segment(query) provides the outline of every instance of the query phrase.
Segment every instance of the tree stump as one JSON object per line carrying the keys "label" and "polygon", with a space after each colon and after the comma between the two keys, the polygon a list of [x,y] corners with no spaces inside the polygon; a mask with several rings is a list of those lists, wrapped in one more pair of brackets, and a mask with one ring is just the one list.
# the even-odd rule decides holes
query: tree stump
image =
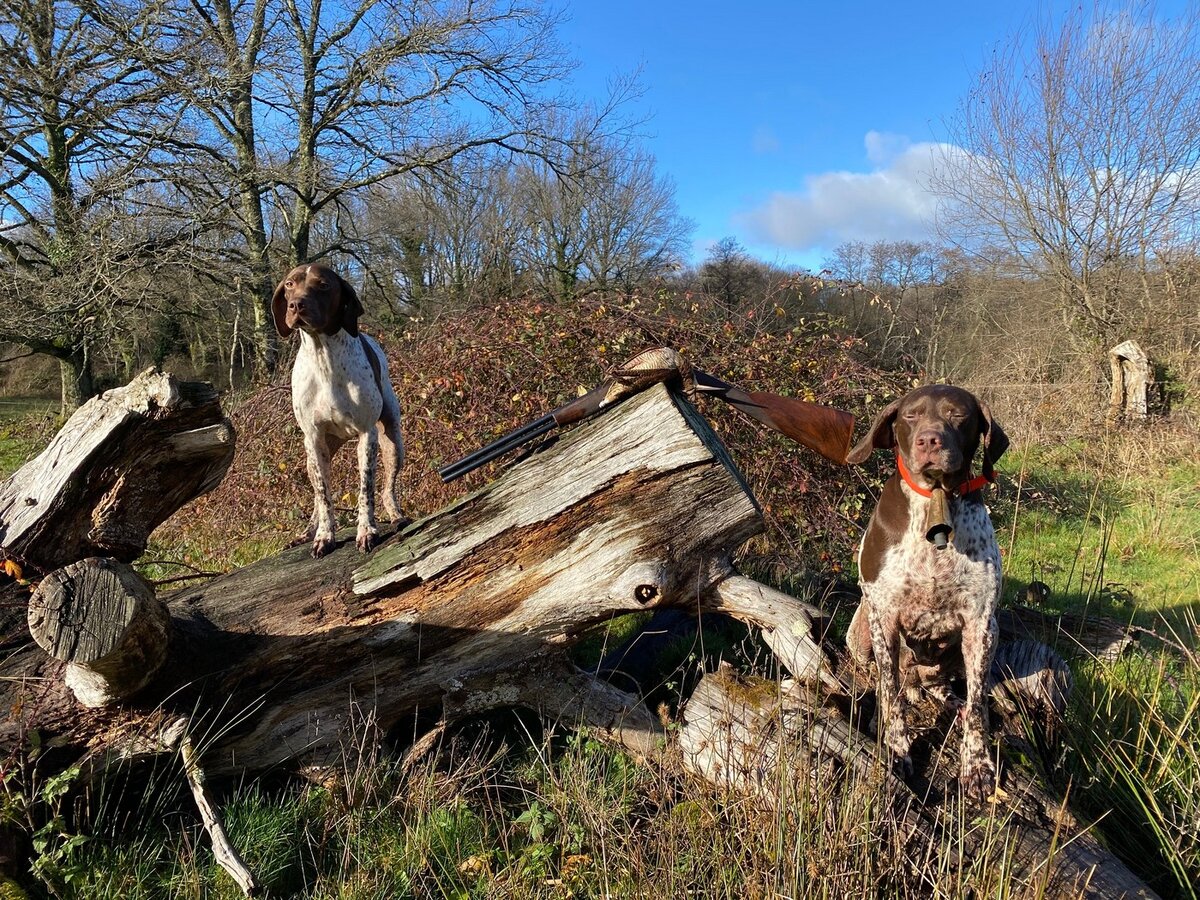
{"label": "tree stump", "polygon": [[1136,341],[1128,340],[1110,349],[1109,356],[1111,375],[1111,387],[1107,420],[1112,424],[1122,421],[1137,422],[1147,419],[1150,386],[1153,382],[1153,371],[1148,356]]}

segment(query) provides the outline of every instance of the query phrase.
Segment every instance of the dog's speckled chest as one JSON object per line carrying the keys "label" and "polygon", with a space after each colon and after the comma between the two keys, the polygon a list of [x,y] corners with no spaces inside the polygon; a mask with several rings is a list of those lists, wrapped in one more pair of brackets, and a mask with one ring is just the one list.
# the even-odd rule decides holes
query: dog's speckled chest
{"label": "dog's speckled chest", "polygon": [[990,616],[994,611],[1000,588],[1001,571],[999,551],[986,507],[979,500],[953,499],[951,507],[954,531],[950,545],[939,552],[925,537],[925,498],[909,493],[911,514],[907,528],[899,541],[886,550],[878,578],[863,587],[870,593],[872,602],[895,609],[900,630],[913,642],[937,644],[953,641],[967,619]]}

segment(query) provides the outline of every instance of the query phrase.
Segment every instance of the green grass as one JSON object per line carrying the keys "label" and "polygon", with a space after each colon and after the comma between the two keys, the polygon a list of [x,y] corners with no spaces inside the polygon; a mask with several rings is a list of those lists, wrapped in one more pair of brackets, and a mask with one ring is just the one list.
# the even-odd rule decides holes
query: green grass
{"label": "green grass", "polygon": [[1165,896],[1196,898],[1200,872],[1200,672],[1195,651],[1200,642],[1200,471],[1193,440],[1151,427],[1139,431],[1018,451],[1003,461],[1009,485],[993,508],[1005,558],[1007,601],[1028,603],[1023,592],[1031,580],[1041,581],[1052,589],[1044,611],[1089,611],[1139,626],[1140,643],[1117,662],[1084,659],[1073,662],[1076,683],[1058,768],[1050,776],[1063,790],[1069,785],[1077,811],[1096,819],[1111,848]]}
{"label": "green grass", "polygon": [[1136,434],[1100,450],[1077,441],[1052,448],[1033,448],[1005,459],[1004,474],[1009,485],[993,513],[1005,555],[1006,597],[1017,600],[1031,580],[1041,581],[1051,588],[1048,610],[1060,611],[1086,608],[1149,628],[1163,628],[1195,645],[1197,634],[1188,634],[1190,622],[1200,610],[1200,466],[1191,455],[1171,453],[1142,467],[1124,461],[1136,451]]}
{"label": "green grass", "polygon": [[43,449],[49,437],[50,428],[57,423],[58,403],[42,398],[1,398],[0,403],[0,480],[7,478],[29,459]]}

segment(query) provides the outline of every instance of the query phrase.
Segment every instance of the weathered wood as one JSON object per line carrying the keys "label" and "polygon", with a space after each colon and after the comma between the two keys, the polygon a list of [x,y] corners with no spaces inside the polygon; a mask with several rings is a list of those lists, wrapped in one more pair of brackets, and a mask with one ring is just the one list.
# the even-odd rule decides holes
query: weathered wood
{"label": "weathered wood", "polygon": [[28,619],[30,633],[41,648],[56,659],[67,662],[64,679],[83,706],[103,707],[131,696],[151,681],[166,660],[170,630],[170,616],[165,605],[156,598],[153,587],[128,565],[113,560],[89,558],[58,569],[41,581],[29,604]]}
{"label": "weathered wood", "polygon": [[1111,425],[1122,420],[1133,422],[1145,420],[1148,413],[1149,392],[1153,379],[1153,372],[1148,355],[1135,340],[1127,340],[1110,349],[1109,356],[1111,375],[1110,399],[1107,417]]}
{"label": "weathered wood", "polygon": [[[1151,898],[1157,895],[1070,816],[1017,772],[1005,775],[1008,796],[987,810],[967,809],[950,784],[956,765],[931,766],[921,801],[880,760],[875,743],[862,738],[845,718],[824,702],[825,692],[791,683],[739,677],[727,666],[701,680],[684,707],[677,745],[686,770],[726,790],[752,796],[769,808],[787,813],[823,803],[839,807],[847,790],[865,783],[873,794],[882,778],[892,798],[892,818],[875,816],[876,828],[899,832],[898,844],[919,868],[932,853],[951,866],[957,856],[968,860],[992,844],[991,853],[1000,848],[1017,882],[1006,886],[1006,893],[1013,897],[1088,898]],[[966,830],[961,828],[962,816],[993,818],[996,827]],[[848,773],[845,778],[834,778],[829,764],[834,761]],[[958,834],[963,839],[961,848],[951,843]],[[796,800],[801,792],[808,794],[804,803]]]}
{"label": "weathered wood", "polygon": [[1015,606],[997,610],[997,618],[1001,639],[1006,641],[1035,640],[1046,644],[1069,658],[1084,657],[1113,661],[1126,651],[1136,640],[1129,625],[1105,616],[1089,613],[1047,613],[1025,606]]}
{"label": "weathered wood", "polygon": [[215,390],[207,384],[183,382],[150,368],[126,386],[93,398],[76,411],[44,451],[0,485],[0,549],[43,573],[92,555],[130,561],[142,553],[152,530],[191,499],[218,485],[233,457],[234,429],[223,416]]}
{"label": "weathered wood", "polygon": [[688,606],[730,572],[728,553],[762,528],[757,506],[705,421],[687,403],[659,385],[582,425],[497,480],[393,537],[365,561],[349,541],[323,560],[312,560],[303,546],[167,598],[175,636],[170,657],[154,682],[129,702],[99,718],[78,718],[73,699],[57,688],[53,670],[35,669],[42,681],[0,681],[0,701],[23,709],[21,720],[0,725],[0,740],[11,739],[30,726],[57,733],[61,740],[96,747],[108,736],[124,741],[143,715],[198,713],[192,728],[211,728],[216,737],[205,744],[205,767],[214,775],[338,757],[344,729],[357,708],[369,708],[382,729],[388,730],[419,708],[439,707],[463,685],[504,676],[539,659],[549,660],[613,615],[668,605]]}
{"label": "weathered wood", "polygon": [[824,633],[829,624],[827,618],[819,609],[743,576],[732,576],[714,583],[710,591],[702,597],[702,608],[707,611],[724,613],[762,628],[762,637],[775,656],[796,679],[822,684],[829,689],[845,691],[848,686],[834,671],[833,660],[823,644]]}
{"label": "weathered wood", "polygon": [[180,753],[185,775],[205,828],[211,840],[214,857],[247,897],[256,895],[262,889],[259,881],[250,870],[229,838],[217,806],[208,787],[205,773],[199,762],[199,755],[189,734],[181,740]]}

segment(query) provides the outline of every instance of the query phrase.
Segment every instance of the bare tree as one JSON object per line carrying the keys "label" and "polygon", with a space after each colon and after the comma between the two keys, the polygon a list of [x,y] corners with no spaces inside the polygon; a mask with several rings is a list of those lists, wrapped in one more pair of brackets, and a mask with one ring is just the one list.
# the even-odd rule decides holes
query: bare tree
{"label": "bare tree", "polygon": [[198,205],[225,204],[235,222],[243,255],[244,283],[252,296],[259,361],[264,370],[273,369],[279,348],[270,321],[270,301],[278,271],[298,262],[330,255],[352,256],[359,248],[342,240],[354,230],[338,221],[360,211],[359,194],[386,180],[412,172],[438,170],[462,153],[479,146],[500,146],[516,152],[537,152],[548,133],[544,126],[558,100],[549,90],[570,68],[554,40],[555,16],[537,0],[358,0],[346,4],[317,0],[164,0],[158,6],[163,24],[153,43],[129,42],[126,48],[183,100],[190,137],[182,146],[196,163],[189,184]]}
{"label": "bare tree", "polygon": [[592,178],[597,187],[588,211],[588,232],[583,264],[594,286],[604,290],[615,286],[627,292],[652,277],[662,275],[681,265],[694,224],[680,215],[675,199],[674,185],[668,178],[657,173],[654,158],[640,148],[609,154]]}
{"label": "bare tree", "polygon": [[1045,19],[1027,42],[1018,37],[994,56],[951,123],[950,141],[933,184],[945,200],[943,232],[989,260],[1017,266],[1010,274],[1050,279],[1061,320],[1085,346],[1107,345],[1121,329],[1145,320],[1154,308],[1158,272],[1174,246],[1194,243],[1200,190],[1200,9],[1194,6],[1173,22],[1096,6],[1090,15],[1077,9],[1059,25]]}
{"label": "bare tree", "polygon": [[[165,250],[189,239],[193,224],[181,215],[160,175],[166,138],[174,123],[159,86],[121,52],[112,34],[79,5],[68,0],[28,0],[0,5],[0,295],[5,308],[0,320],[0,339],[58,359],[61,368],[63,408],[72,408],[95,392],[94,359],[99,344],[114,344],[130,326],[129,307],[158,304],[162,294],[155,287],[154,272],[172,263]],[[151,22],[133,10],[121,25],[126,34],[145,35]]]}

